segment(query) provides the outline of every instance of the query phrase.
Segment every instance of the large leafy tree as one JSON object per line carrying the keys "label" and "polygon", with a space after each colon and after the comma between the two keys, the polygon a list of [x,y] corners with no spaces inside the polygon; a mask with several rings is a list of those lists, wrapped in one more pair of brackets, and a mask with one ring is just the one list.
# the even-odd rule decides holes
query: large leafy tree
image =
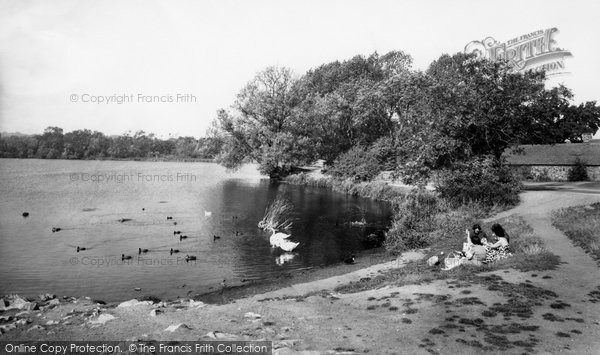
{"label": "large leafy tree", "polygon": [[375,53],[368,57],[356,56],[348,61],[328,63],[308,72],[300,80],[300,95],[303,99],[296,116],[306,126],[312,127],[312,134],[307,134],[311,139],[320,157],[332,162],[342,153],[355,146],[368,146],[382,137],[393,133],[395,126],[393,119],[400,109],[402,93],[397,95],[395,88],[401,86],[410,76],[411,57],[400,51],[394,51],[381,56]]}
{"label": "large leafy tree", "polygon": [[529,108],[530,115],[533,119],[528,131],[529,134],[523,142],[531,144],[548,144],[561,143],[568,139],[570,142],[582,142],[582,133],[596,133],[600,125],[600,107],[597,106],[595,101],[587,102],[577,105],[570,104],[573,97],[572,91],[562,85],[543,92],[533,105]]}
{"label": "large leafy tree", "polygon": [[409,182],[422,182],[429,179],[432,171],[450,169],[477,156],[491,156],[498,160],[507,148],[519,144],[528,138],[528,128],[535,122],[531,114],[531,108],[544,93],[544,74],[531,72],[516,73],[504,63],[477,59],[473,56],[460,53],[453,56],[444,55],[431,64],[426,74],[429,78],[428,85],[420,94],[427,99],[420,101],[421,106],[417,108],[405,135],[404,150],[409,153],[401,172]]}
{"label": "large leafy tree", "polygon": [[563,115],[559,117],[556,121],[559,127],[559,131],[562,135],[557,140],[561,142],[567,139],[573,142],[582,142],[582,134],[587,133],[595,134],[600,127],[600,108],[596,103],[596,101],[589,101],[578,105],[570,105],[568,109],[566,109]]}
{"label": "large leafy tree", "polygon": [[217,118],[217,124],[220,129],[223,143],[218,161],[228,168],[236,169],[246,160],[251,160],[259,163],[260,171],[273,177],[289,173],[296,166],[311,162],[314,158],[313,150],[303,132],[307,131],[307,127],[302,127],[294,118],[294,108],[298,105],[299,101],[297,82],[290,69],[278,67],[270,67],[259,73],[241,90],[233,107],[234,113],[223,110],[219,110]]}

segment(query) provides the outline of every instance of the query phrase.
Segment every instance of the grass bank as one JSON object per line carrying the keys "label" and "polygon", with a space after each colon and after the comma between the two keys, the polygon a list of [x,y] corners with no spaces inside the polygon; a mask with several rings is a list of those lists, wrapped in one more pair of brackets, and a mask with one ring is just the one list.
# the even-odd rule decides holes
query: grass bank
{"label": "grass bank", "polygon": [[302,172],[302,173],[291,175],[284,178],[282,182],[290,184],[322,188],[328,188],[334,191],[358,197],[363,197],[381,201],[394,202],[403,197],[411,190],[392,186],[385,181],[356,182],[351,179],[344,179],[346,180],[337,179],[327,175],[314,176],[313,174]]}
{"label": "grass bank", "polygon": [[[549,251],[545,248],[540,238],[534,234],[532,228],[520,217],[512,216],[487,223],[479,221],[485,231],[490,229],[492,223],[500,223],[509,234],[511,242],[510,246],[513,256],[480,267],[470,266],[458,267],[448,271],[443,271],[444,259],[449,252],[460,249],[465,239],[464,226],[456,222],[470,218],[461,216],[460,210],[447,216],[451,222],[447,224],[449,228],[446,233],[440,233],[439,238],[432,242],[430,246],[426,249],[427,255],[424,259],[412,262],[402,268],[394,269],[383,273],[373,278],[363,280],[338,287],[337,292],[352,293],[388,286],[398,286],[427,283],[435,280],[452,279],[463,281],[472,280],[473,276],[478,274],[496,270],[512,268],[524,272],[550,270],[554,269],[560,264],[560,258]],[[434,266],[429,266],[426,260],[433,256],[437,256],[440,263]],[[453,220],[457,215],[462,217]]]}
{"label": "grass bank", "polygon": [[[339,292],[356,292],[391,285],[399,286],[450,278],[461,280],[476,274],[501,269],[513,268],[522,271],[537,271],[554,269],[559,263],[559,257],[546,250],[540,237],[535,235],[532,229],[522,218],[512,216],[484,224],[485,218],[512,207],[507,205],[491,205],[486,206],[476,202],[468,202],[457,205],[439,197],[435,192],[413,189],[414,190],[395,188],[384,181],[364,182],[358,183],[351,180],[338,180],[328,176],[314,176],[304,173],[287,177],[285,182],[299,185],[330,188],[336,191],[353,195],[387,201],[394,204],[394,217],[392,225],[386,234],[385,247],[390,254],[399,254],[404,251],[417,249],[426,250],[427,255],[423,260],[411,262],[405,267],[389,271],[375,277],[339,287]],[[465,239],[465,229],[469,228],[475,223],[480,224],[484,230],[489,231],[493,223],[500,223],[510,236],[510,249],[513,256],[481,267],[461,267],[448,271],[442,271],[444,259],[450,252],[460,250]],[[437,255],[439,264],[431,268],[427,263],[427,259]]]}
{"label": "grass bank", "polygon": [[552,214],[552,225],[560,230],[576,245],[584,249],[585,252],[591,255],[594,260],[600,265],[600,235],[598,232],[600,229],[600,203],[596,203],[589,206],[579,206],[559,209]]}

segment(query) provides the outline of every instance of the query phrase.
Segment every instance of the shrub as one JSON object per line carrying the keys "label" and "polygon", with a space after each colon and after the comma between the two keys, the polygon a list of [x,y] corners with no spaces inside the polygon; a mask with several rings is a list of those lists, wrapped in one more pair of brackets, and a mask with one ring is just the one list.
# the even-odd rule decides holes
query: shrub
{"label": "shrub", "polygon": [[578,158],[575,161],[573,166],[569,169],[568,174],[568,181],[588,181],[589,179],[587,172],[587,168],[585,162]]}
{"label": "shrub", "polygon": [[[447,202],[443,201],[441,211],[436,215],[434,221],[435,225],[435,229],[430,235],[431,240],[438,240],[444,238],[458,238],[459,241],[465,238],[464,230],[476,223],[480,223],[481,225],[480,219],[487,215],[489,210],[475,203],[471,203],[460,206],[459,207],[451,208]],[[461,246],[460,241],[457,245]]]}
{"label": "shrub", "polygon": [[398,252],[411,249],[422,248],[428,246],[432,240],[430,235],[436,228],[435,218],[441,207],[440,201],[433,193],[422,190],[416,190],[404,196],[400,199],[396,209],[393,223],[386,236],[386,247],[389,251]]}
{"label": "shrub", "polygon": [[447,199],[455,204],[463,204],[469,201],[474,201],[487,206],[498,204],[505,205],[515,205],[519,200],[519,193],[521,189],[521,182],[510,170],[507,166],[491,157],[480,157],[470,161],[457,164],[451,169],[442,170],[437,173],[435,180],[436,188],[440,193],[441,197]]}
{"label": "shrub", "polygon": [[388,171],[396,169],[397,165],[397,152],[398,150],[395,146],[393,138],[389,136],[385,136],[380,138],[376,141],[373,144],[369,149],[369,153],[376,158],[381,170],[384,171]]}
{"label": "shrub", "polygon": [[327,172],[336,177],[345,179],[350,178],[356,181],[369,181],[376,177],[381,170],[376,154],[372,151],[359,146],[357,146],[340,155],[334,162],[333,166]]}
{"label": "shrub", "polygon": [[545,182],[552,181],[552,180],[547,169],[543,169],[536,171],[533,175],[533,180],[537,182]]}
{"label": "shrub", "polygon": [[331,188],[333,184],[333,180],[331,176],[324,176],[314,177],[307,173],[303,172],[299,173],[286,176],[283,180],[283,182],[295,185],[300,185],[305,186],[316,187]]}

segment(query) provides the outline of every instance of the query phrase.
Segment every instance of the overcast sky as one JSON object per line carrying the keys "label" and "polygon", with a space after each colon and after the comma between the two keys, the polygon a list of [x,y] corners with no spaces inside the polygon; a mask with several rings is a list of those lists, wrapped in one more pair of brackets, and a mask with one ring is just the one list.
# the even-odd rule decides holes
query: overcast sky
{"label": "overcast sky", "polygon": [[[0,131],[31,133],[41,133],[46,126],[60,126],[66,131],[86,128],[110,134],[121,134],[128,130],[152,132],[162,137],[184,135],[203,136],[209,123],[215,118],[217,109],[229,107],[240,89],[259,71],[270,65],[288,66],[298,75],[323,63],[348,59],[357,54],[385,53],[392,50],[402,50],[414,57],[414,68],[423,69],[442,54],[460,52],[468,42],[491,36],[502,42],[536,30],[557,27],[560,31],[555,37],[558,46],[571,51],[574,57],[564,59],[569,74],[554,77],[550,84],[562,82],[574,91],[576,102],[600,99],[598,87],[600,47],[596,42],[600,31],[600,2],[596,1],[376,1],[175,1],[171,0],[117,1],[16,1],[0,0]],[[133,100],[122,104],[82,102],[100,96],[133,95]],[[140,95],[173,97],[174,102],[156,103],[139,102]],[[192,94],[197,102],[177,102],[177,94]]]}

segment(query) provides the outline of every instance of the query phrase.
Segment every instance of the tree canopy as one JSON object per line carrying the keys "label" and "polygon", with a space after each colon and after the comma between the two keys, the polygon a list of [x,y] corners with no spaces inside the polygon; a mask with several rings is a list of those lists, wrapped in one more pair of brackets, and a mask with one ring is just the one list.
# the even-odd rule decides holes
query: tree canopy
{"label": "tree canopy", "polygon": [[310,71],[296,80],[289,69],[270,67],[260,73],[242,89],[232,107],[233,112],[222,110],[218,112],[217,121],[225,142],[219,161],[228,168],[235,168],[248,159],[259,162],[261,172],[274,176],[289,173],[294,166],[309,163],[317,159],[324,159],[331,162],[341,154],[354,146],[368,146],[383,136],[391,134],[394,130],[393,117],[400,105],[396,91],[389,88],[401,82],[400,77],[409,75],[411,57],[401,52],[391,52],[381,57],[376,53],[368,57],[357,56],[347,61],[328,63]]}
{"label": "tree canopy", "polygon": [[[422,182],[430,179],[432,171],[452,168],[477,157],[491,156],[497,161],[507,149],[525,143],[558,143],[567,139],[580,142],[582,133],[597,131],[600,124],[600,109],[593,101],[576,106],[571,104],[573,94],[563,86],[545,89],[545,74],[541,72],[514,72],[506,62],[490,62],[467,54],[443,55],[431,64],[426,72],[411,70],[411,56],[398,50],[384,55],[356,56],[346,61],[337,61],[321,65],[296,79],[287,68],[270,67],[261,72],[240,91],[231,111],[219,110],[215,127],[225,143],[218,160],[229,168],[236,168],[246,161],[258,162],[263,173],[273,176],[288,173],[296,166],[323,159],[330,165],[344,164],[344,168],[335,172],[365,170],[348,168],[354,158],[361,155],[361,161],[375,159],[388,168],[391,161],[408,182]],[[385,137],[384,151],[381,143]]]}

